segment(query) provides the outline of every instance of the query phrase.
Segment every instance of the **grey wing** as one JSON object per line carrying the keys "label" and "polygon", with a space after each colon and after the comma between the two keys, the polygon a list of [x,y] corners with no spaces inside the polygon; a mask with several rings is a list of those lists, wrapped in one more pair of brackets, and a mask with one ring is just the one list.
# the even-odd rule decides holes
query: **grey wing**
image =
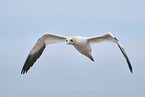
{"label": "grey wing", "polygon": [[21,74],[27,73],[27,72],[30,68],[30,67],[34,66],[33,65],[39,57],[40,57],[47,45],[55,43],[65,42],[66,37],[64,36],[57,35],[53,34],[45,34],[40,38],[38,40],[30,52],[26,60],[22,69]]}
{"label": "grey wing", "polygon": [[133,72],[133,71],[131,63],[124,49],[119,42],[116,37],[114,37],[111,33],[107,33],[107,34],[101,36],[93,37],[88,38],[88,42],[91,44],[103,42],[107,41],[108,42],[112,42],[116,43],[124,56],[128,64],[128,66],[130,70],[130,72],[134,73]]}

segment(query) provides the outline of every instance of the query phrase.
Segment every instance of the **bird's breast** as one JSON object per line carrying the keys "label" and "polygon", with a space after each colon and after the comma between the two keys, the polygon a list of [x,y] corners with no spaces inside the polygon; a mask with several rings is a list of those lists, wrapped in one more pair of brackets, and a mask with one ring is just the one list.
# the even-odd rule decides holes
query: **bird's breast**
{"label": "bird's breast", "polygon": [[73,46],[81,53],[85,55],[89,53],[90,53],[91,49],[90,45],[88,44],[77,44]]}

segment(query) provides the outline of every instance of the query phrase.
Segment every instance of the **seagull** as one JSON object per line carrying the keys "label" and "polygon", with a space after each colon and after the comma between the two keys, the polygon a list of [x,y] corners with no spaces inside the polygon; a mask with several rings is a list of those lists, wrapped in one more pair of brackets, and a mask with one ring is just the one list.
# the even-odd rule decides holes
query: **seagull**
{"label": "seagull", "polygon": [[62,43],[66,42],[68,46],[69,45],[73,45],[79,52],[87,57],[94,62],[94,60],[92,56],[92,50],[91,45],[96,43],[105,42],[112,42],[118,45],[118,46],[125,58],[128,64],[128,66],[130,70],[131,73],[133,73],[133,71],[131,63],[129,60],[129,59],[124,49],[121,45],[117,38],[113,36],[109,31],[108,33],[107,33],[103,35],[91,37],[72,36],[67,37],[65,36],[58,35],[49,33],[45,33],[42,37],[40,37],[30,52],[26,60],[22,69],[21,74],[23,74],[27,73],[27,72],[33,65],[36,61],[41,55],[46,47],[47,46],[50,44],[58,43]]}

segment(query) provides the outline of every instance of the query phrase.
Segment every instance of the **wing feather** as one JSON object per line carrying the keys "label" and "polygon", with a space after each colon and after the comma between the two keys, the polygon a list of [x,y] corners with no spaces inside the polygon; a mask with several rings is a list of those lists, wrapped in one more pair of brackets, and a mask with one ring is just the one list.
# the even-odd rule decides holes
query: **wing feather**
{"label": "wing feather", "polygon": [[39,57],[40,57],[47,45],[56,43],[65,42],[66,37],[64,36],[57,35],[53,34],[45,34],[40,38],[38,40],[30,52],[28,56],[22,69],[21,74],[23,74],[27,73],[27,72],[30,68],[30,67],[34,66],[33,65]]}
{"label": "wing feather", "polygon": [[133,73],[133,71],[131,63],[124,49],[119,42],[117,42],[118,46],[125,58],[128,64],[128,66],[130,70],[131,73]]}
{"label": "wing feather", "polygon": [[131,63],[129,60],[129,59],[124,49],[119,42],[116,37],[114,37],[111,33],[107,33],[107,34],[101,36],[93,37],[88,38],[88,42],[91,44],[103,42],[107,41],[108,42],[113,42],[117,44],[122,53],[126,60],[128,64],[128,66],[130,70],[131,73],[133,73],[133,71]]}

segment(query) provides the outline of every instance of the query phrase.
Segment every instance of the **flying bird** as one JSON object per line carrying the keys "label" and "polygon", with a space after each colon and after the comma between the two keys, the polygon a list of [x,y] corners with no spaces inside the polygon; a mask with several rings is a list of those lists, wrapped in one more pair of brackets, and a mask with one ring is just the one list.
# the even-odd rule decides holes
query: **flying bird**
{"label": "flying bird", "polygon": [[22,69],[21,74],[23,74],[27,73],[27,72],[33,65],[36,61],[39,58],[46,47],[47,46],[50,44],[58,43],[62,43],[66,42],[68,46],[69,45],[73,45],[79,52],[87,57],[91,60],[94,61],[93,57],[92,56],[92,50],[91,45],[96,43],[105,42],[105,41],[108,42],[112,42],[118,45],[118,46],[125,58],[128,64],[128,66],[130,70],[131,73],[133,73],[133,68],[132,70],[131,62],[130,62],[128,57],[125,51],[119,42],[116,37],[114,37],[109,31],[107,34],[99,36],[89,37],[73,36],[68,37],[54,34],[47,33],[45,34],[41,37],[40,37],[30,52],[26,60]]}

